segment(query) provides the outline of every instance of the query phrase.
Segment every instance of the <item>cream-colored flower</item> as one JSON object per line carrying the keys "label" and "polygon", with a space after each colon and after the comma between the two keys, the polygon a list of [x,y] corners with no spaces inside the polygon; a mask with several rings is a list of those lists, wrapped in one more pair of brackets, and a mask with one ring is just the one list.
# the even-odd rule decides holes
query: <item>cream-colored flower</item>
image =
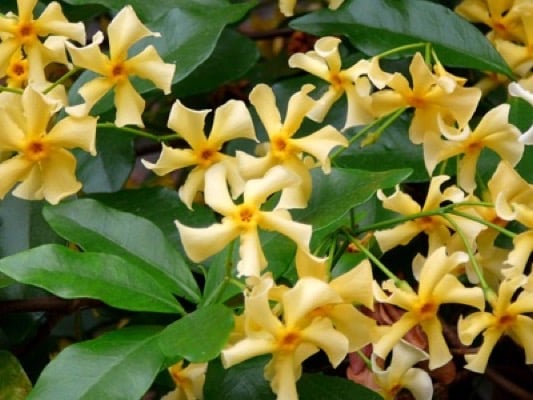
{"label": "cream-colored flower", "polygon": [[[451,236],[450,231],[453,227],[447,219],[438,215],[431,215],[413,219],[391,228],[375,232],[376,239],[382,251],[387,251],[399,245],[408,244],[414,237],[423,232],[428,235],[429,247],[428,253],[446,244]],[[378,198],[383,202],[383,207],[406,216],[432,210],[438,209],[443,201],[457,203],[464,200],[464,193],[455,186],[448,187],[441,193],[440,186],[450,178],[443,175],[433,177],[430,183],[427,196],[422,208],[412,197],[396,188],[395,192],[387,197],[380,189],[377,193]],[[485,228],[482,224],[460,217],[450,215],[447,217],[453,220],[472,243],[479,232]]]}
{"label": "cream-colored flower", "polygon": [[298,249],[296,256],[296,267],[299,278],[312,277],[327,283],[340,297],[342,302],[337,304],[329,305],[313,310],[313,315],[325,316],[331,320],[336,329],[347,337],[350,343],[349,348],[350,352],[356,351],[377,338],[378,332],[376,321],[367,316],[357,309],[357,305],[362,305],[372,310],[374,301],[372,287],[373,282],[372,269],[369,261],[365,260],[347,272],[332,279],[327,271],[327,259],[314,257]]}
{"label": "cream-colored flower", "polygon": [[[1,39],[0,48],[0,75],[4,76],[12,56],[18,52],[24,53],[32,70],[44,72],[44,67],[51,62],[67,64],[67,60],[64,46],[69,38],[85,45],[85,29],[82,22],[70,23],[63,14],[59,3],[54,1],[49,4],[37,19],[33,19],[33,12],[38,0],[17,0],[18,16],[11,13],[0,16],[0,35]],[[61,48],[59,52],[42,43],[41,38],[51,38],[60,42]]]}
{"label": "cream-colored flower", "polygon": [[514,166],[520,161],[524,150],[524,145],[519,141],[520,131],[513,125],[508,122],[510,106],[504,103],[492,109],[486,113],[473,131],[468,125],[459,131],[444,124],[440,124],[440,131],[447,140],[443,140],[435,136],[428,137],[424,145],[424,158],[427,170],[430,175],[439,162],[458,155],[462,156],[458,162],[458,183],[461,188],[470,193],[476,188],[475,180],[477,163],[482,150],[487,147]]}
{"label": "cream-colored flower", "polygon": [[[367,124],[375,120],[372,111],[370,94],[372,90],[371,81],[379,88],[383,88],[392,75],[384,72],[379,68],[378,59],[374,58],[370,61],[363,59],[347,69],[341,70],[342,62],[338,47],[341,41],[338,37],[321,37],[314,45],[314,50],[306,53],[295,53],[288,60],[289,66],[293,68],[299,68],[312,74],[329,83],[328,89],[318,100],[307,116],[317,122],[322,122],[332,105],[345,94],[347,98],[347,115],[344,128],[357,125]],[[369,75],[370,80],[364,75]]]}
{"label": "cream-colored flower", "polygon": [[[294,15],[294,11],[297,1],[298,0],[279,0],[279,8],[282,14],[288,17]],[[335,10],[345,1],[343,0],[328,0],[329,4],[329,8]]]}
{"label": "cream-colored flower", "polygon": [[458,323],[458,331],[461,342],[466,345],[470,345],[477,336],[483,331],[483,343],[476,354],[464,355],[467,362],[465,368],[480,373],[484,372],[491,353],[498,340],[505,334],[510,336],[514,341],[524,347],[527,365],[533,363],[533,318],[524,314],[533,312],[533,292],[523,291],[515,298],[516,292],[520,290],[520,286],[525,283],[525,277],[518,276],[504,281],[500,284],[498,294],[495,298],[489,299],[492,308],[492,312],[476,312],[460,319]]}
{"label": "cream-colored flower", "polygon": [[447,256],[445,247],[441,247],[429,254],[420,273],[418,289],[416,292],[408,286],[404,285],[397,287],[392,280],[385,281],[382,285],[387,294],[376,284],[374,285],[376,301],[396,305],[406,311],[381,337],[374,345],[374,352],[383,359],[408,331],[419,324],[428,338],[429,352],[430,357],[429,364],[430,369],[438,368],[448,362],[452,357],[443,336],[441,324],[438,315],[439,308],[442,304],[455,303],[468,305],[483,310],[485,302],[483,292],[480,287],[466,288],[451,272],[460,264],[466,262],[468,258],[465,253],[457,252]]}
{"label": "cream-colored flower", "polygon": [[420,144],[424,142],[426,134],[434,134],[439,131],[438,116],[448,125],[457,124],[461,129],[468,123],[477,107],[478,102],[481,96],[481,91],[477,88],[469,88],[458,85],[450,85],[450,80],[442,80],[442,71],[437,75],[433,74],[420,53],[415,53],[409,69],[412,80],[412,88],[407,79],[401,73],[395,73],[386,85],[391,89],[386,89],[376,92],[373,96],[372,106],[375,114],[381,117],[404,107],[414,108],[414,115],[409,128],[409,136],[411,141],[416,144]]}
{"label": "cream-colored flower", "polygon": [[168,127],[175,131],[190,145],[191,149],[180,149],[172,148],[163,144],[160,156],[156,163],[152,163],[142,160],[143,165],[158,175],[165,175],[175,170],[187,167],[194,167],[190,172],[185,182],[179,189],[179,197],[188,208],[192,208],[193,201],[197,193],[204,190],[205,174],[210,167],[219,162],[225,164],[228,179],[234,198],[242,193],[244,181],[241,177],[236,159],[223,153],[222,148],[227,141],[238,138],[245,138],[256,140],[252,119],[244,103],[240,101],[230,100],[215,111],[212,127],[208,136],[204,133],[205,120],[210,110],[202,110],[198,111],[190,109],[177,100],[172,107],[168,122]]}
{"label": "cream-colored flower", "polygon": [[427,353],[403,340],[401,340],[392,348],[392,357],[390,363],[386,369],[382,369],[378,364],[376,355],[374,353],[371,359],[374,378],[379,388],[378,393],[386,400],[394,400],[399,392],[403,389],[407,389],[413,396],[417,400],[431,400],[433,392],[433,383],[428,373],[422,369],[412,367],[417,363],[429,358]]}
{"label": "cream-colored flower", "polygon": [[114,101],[116,109],[116,126],[122,126],[131,124],[143,127],[141,115],[144,110],[145,102],[130,82],[130,77],[136,76],[149,80],[166,94],[170,93],[171,84],[176,65],[164,63],[154,47],[150,45],[145,48],[140,53],[128,58],[128,51],[136,43],[147,36],[161,36],[157,32],[152,32],[146,28],[138,18],[132,7],[128,5],[123,8],[113,19],[109,25],[107,31],[109,39],[109,56],[105,55],[98,47],[105,40],[101,31],[94,35],[92,43],[81,49],[66,43],[74,65],[98,73],[98,77],[84,84],[78,91],[85,103],[67,108],[66,111],[73,116],[80,116],[87,115],[96,102],[102,98],[108,91],[114,89],[115,95]]}
{"label": "cream-colored flower", "polygon": [[269,138],[266,154],[261,157],[254,157],[243,152],[237,152],[236,156],[239,162],[241,172],[245,179],[262,177],[269,169],[276,165],[282,165],[297,175],[301,179],[300,185],[283,190],[279,204],[281,208],[302,208],[306,206],[310,195],[312,182],[309,170],[309,163],[305,162],[304,155],[307,154],[318,160],[324,172],[328,173],[330,169],[329,153],[336,146],[347,146],[348,142],[344,136],[333,127],[328,125],[309,135],[297,138],[292,137],[298,132],[306,114],[314,107],[315,102],[307,94],[313,89],[313,85],[306,85],[290,98],[284,122],[281,118],[280,113],[276,105],[276,99],[271,87],[259,83],[250,94],[250,101],[254,106],[265,128]]}
{"label": "cream-colored flower", "polygon": [[79,191],[82,185],[75,178],[76,158],[66,149],[80,148],[95,155],[96,119],[91,117],[77,118],[65,117],[49,129],[50,120],[58,110],[57,103],[50,101],[30,86],[22,93],[20,105],[0,105],[0,125],[2,132],[0,143],[0,152],[10,152],[16,154],[0,163],[0,198],[4,197],[10,189],[20,182],[13,192],[15,196],[30,200],[45,199],[54,205],[62,199]]}
{"label": "cream-colored flower", "polygon": [[284,292],[280,303],[283,314],[281,318],[271,308],[269,301],[269,292],[273,285],[273,280],[263,280],[246,295],[245,300],[246,337],[221,352],[222,364],[227,368],[259,355],[272,354],[272,358],[265,368],[265,376],[271,383],[272,389],[280,400],[297,400],[296,381],[300,378],[302,370],[301,364],[304,360],[321,350],[325,352],[331,364],[336,368],[345,357],[348,350],[348,339],[336,330],[328,318],[320,317],[312,317],[312,310],[342,301],[337,294],[327,283],[310,277],[299,279],[294,287]]}
{"label": "cream-colored flower", "polygon": [[207,363],[191,363],[184,367],[184,361],[182,360],[168,368],[169,373],[176,385],[176,389],[168,393],[160,399],[163,400],[203,400],[203,389],[205,381],[205,376],[207,369]]}
{"label": "cream-colored flower", "polygon": [[263,178],[246,181],[243,196],[243,202],[239,204],[234,204],[228,191],[226,180],[226,171],[223,163],[217,163],[206,171],[205,202],[214,210],[223,216],[222,222],[203,228],[194,228],[188,227],[176,221],[184,248],[190,259],[196,262],[200,262],[220,251],[236,238],[240,237],[240,260],[237,265],[238,276],[259,276],[261,271],[268,265],[262,249],[259,237],[259,229],[279,232],[292,240],[303,250],[309,252],[309,243],[312,232],[312,226],[293,221],[288,211],[277,207],[272,211],[264,211],[260,208],[270,195],[282,190],[287,186],[297,184],[298,180],[297,176],[280,166],[270,169]]}

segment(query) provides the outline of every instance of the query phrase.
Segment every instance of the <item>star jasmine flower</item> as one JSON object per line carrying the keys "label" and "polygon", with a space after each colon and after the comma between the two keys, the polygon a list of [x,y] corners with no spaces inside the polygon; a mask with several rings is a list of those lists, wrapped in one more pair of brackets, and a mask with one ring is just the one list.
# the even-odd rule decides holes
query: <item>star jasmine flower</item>
{"label": "star jasmine flower", "polygon": [[279,232],[292,240],[304,251],[309,252],[309,242],[311,238],[312,230],[311,226],[293,221],[288,211],[277,206],[273,211],[264,211],[260,208],[270,195],[279,191],[290,185],[298,184],[298,177],[281,166],[271,168],[263,178],[246,181],[243,194],[243,202],[237,205],[233,202],[227,188],[226,177],[226,168],[220,163],[213,166],[206,171],[205,201],[212,209],[223,216],[222,222],[203,228],[196,228],[188,227],[176,221],[182,243],[189,258],[196,262],[200,262],[220,251],[236,238],[241,239],[239,248],[240,260],[237,265],[238,276],[259,276],[261,271],[268,265],[262,249],[259,237],[259,229]]}
{"label": "star jasmine flower", "polygon": [[126,6],[115,16],[109,25],[107,30],[109,38],[109,57],[98,48],[105,38],[101,32],[94,35],[92,43],[82,48],[67,44],[74,65],[98,73],[98,77],[84,84],[78,91],[85,103],[67,108],[66,111],[73,116],[80,116],[87,115],[97,101],[101,99],[107,92],[113,89],[115,94],[114,102],[116,109],[116,116],[115,125],[120,126],[131,124],[144,127],[141,116],[145,106],[145,102],[129,80],[133,75],[151,81],[166,94],[170,93],[170,89],[176,65],[164,63],[154,47],[150,45],[134,56],[128,58],[128,51],[136,43],[146,37],[160,35],[147,29],[138,18],[131,6]]}
{"label": "star jasmine flower", "polygon": [[215,112],[212,128],[208,136],[204,133],[205,120],[210,110],[202,110],[198,111],[190,109],[177,100],[172,107],[169,117],[168,127],[175,131],[190,145],[191,149],[176,149],[163,144],[160,156],[155,164],[142,159],[143,165],[158,175],[165,175],[175,170],[187,167],[194,167],[189,173],[185,182],[178,191],[180,198],[187,207],[191,209],[194,198],[198,192],[204,190],[205,174],[210,167],[218,163],[223,163],[226,168],[228,179],[234,198],[242,193],[244,182],[239,172],[238,164],[235,158],[221,152],[224,142],[238,138],[245,138],[256,140],[252,119],[244,103],[240,101],[231,100],[218,108]]}
{"label": "star jasmine flower", "polygon": [[50,120],[58,110],[58,103],[50,101],[30,86],[23,91],[20,105],[0,105],[0,125],[2,132],[0,143],[0,152],[15,153],[12,157],[8,158],[0,163],[0,198],[4,197],[10,189],[20,182],[13,192],[14,196],[30,200],[44,199],[53,204],[57,203],[62,199],[79,191],[82,185],[75,178],[76,158],[66,149],[80,148],[95,155],[96,118],[91,117],[75,118],[67,116],[49,128]]}

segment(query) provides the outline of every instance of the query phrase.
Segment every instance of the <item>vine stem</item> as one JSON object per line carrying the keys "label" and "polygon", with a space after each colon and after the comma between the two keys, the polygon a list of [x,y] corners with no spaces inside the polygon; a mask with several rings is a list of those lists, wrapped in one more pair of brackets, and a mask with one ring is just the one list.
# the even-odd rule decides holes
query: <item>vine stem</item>
{"label": "vine stem", "polygon": [[72,76],[82,70],[81,68],[75,67],[74,67],[49,86],[43,91],[43,94],[47,94],[51,91],[56,87],[64,82]]}
{"label": "vine stem", "polygon": [[128,127],[118,127],[114,124],[110,122],[101,123],[97,124],[97,128],[114,128],[133,135],[149,139],[160,142],[164,142],[164,141],[176,139],[180,138],[180,136],[176,134],[166,135],[160,135],[162,136],[152,134],[139,129]]}

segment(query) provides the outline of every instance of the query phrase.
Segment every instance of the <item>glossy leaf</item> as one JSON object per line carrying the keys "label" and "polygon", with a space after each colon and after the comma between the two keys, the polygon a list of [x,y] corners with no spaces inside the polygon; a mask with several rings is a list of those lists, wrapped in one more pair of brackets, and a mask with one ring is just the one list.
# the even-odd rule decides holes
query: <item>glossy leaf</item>
{"label": "glossy leaf", "polygon": [[199,290],[188,266],[179,252],[166,238],[159,228],[149,221],[145,219],[129,213],[118,211],[103,205],[92,199],[82,199],[60,204],[56,206],[49,206],[44,209],[44,216],[54,230],[67,239],[78,244],[86,251],[93,251],[104,252],[117,255],[138,265],[164,287],[193,301],[199,301]]}
{"label": "glossy leaf", "polygon": [[77,177],[83,184],[83,191],[86,193],[103,192],[113,192],[119,190],[124,184],[128,178],[134,165],[135,159],[132,136],[123,132],[119,129],[115,128],[98,128],[97,133],[97,156],[92,156],[88,153],[80,151],[76,151],[77,161],[78,159]]}
{"label": "glossy leaf", "polygon": [[31,383],[22,367],[16,357],[15,357],[10,353],[6,351],[0,350],[0,399],[19,400],[25,400],[32,386]]}
{"label": "glossy leaf", "polygon": [[128,400],[141,398],[148,389],[157,374],[163,366],[165,358],[158,348],[157,339],[159,328],[151,327],[128,327],[105,334],[96,339],[72,345],[64,349],[44,370],[27,400],[37,400],[78,399],[83,400]]}
{"label": "glossy leaf", "polygon": [[378,189],[391,187],[399,183],[409,176],[412,171],[405,169],[380,172],[374,172],[352,169],[332,168],[331,174],[326,175],[320,170],[316,169],[312,171],[313,183],[313,191],[307,208],[300,210],[293,210],[292,213],[295,220],[313,225],[314,233],[327,231],[328,227],[333,226],[352,208],[368,200]]}
{"label": "glossy leaf", "polygon": [[359,385],[347,379],[334,376],[328,376],[320,374],[304,374],[297,383],[297,387],[300,400],[322,400],[327,398],[329,400],[379,400],[383,398],[380,395],[373,391],[361,385]]}
{"label": "glossy leaf", "polygon": [[233,314],[229,309],[220,304],[213,304],[197,310],[191,313],[170,325],[161,332],[159,342],[162,352],[169,358],[177,357],[184,358],[191,362],[204,362],[209,361],[217,357],[222,349],[226,344],[234,325]]}
{"label": "glossy leaf", "polygon": [[131,263],[115,255],[102,253],[81,253],[59,245],[44,245],[4,258],[0,260],[0,272],[22,283],[42,288],[62,298],[78,298],[87,297],[100,300],[111,306],[128,310],[174,313],[183,311],[180,305],[166,288],[161,285],[136,264]]}
{"label": "glossy leaf", "polygon": [[209,363],[204,388],[204,399],[230,400],[243,399],[266,400],[274,400],[276,397],[270,388],[269,384],[264,377],[264,368],[271,356],[262,356],[250,359],[236,365],[228,369],[224,369],[219,359],[214,360]]}
{"label": "glossy leaf", "polygon": [[329,35],[345,35],[354,45],[371,56],[393,48],[409,44],[427,42],[432,43],[440,60],[446,65],[498,72],[513,77],[510,69],[494,48],[478,29],[446,7],[426,1],[415,0],[392,1],[388,0],[347,0],[340,9],[335,11],[324,9],[293,20],[290,24],[292,28],[320,36]]}

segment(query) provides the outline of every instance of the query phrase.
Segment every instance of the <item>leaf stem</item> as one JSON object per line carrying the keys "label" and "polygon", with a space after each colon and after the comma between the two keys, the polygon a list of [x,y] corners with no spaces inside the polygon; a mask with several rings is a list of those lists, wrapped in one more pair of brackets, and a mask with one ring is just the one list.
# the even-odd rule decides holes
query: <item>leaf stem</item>
{"label": "leaf stem", "polygon": [[165,142],[163,141],[177,139],[181,137],[175,133],[170,135],[155,135],[144,131],[139,129],[128,127],[119,127],[114,124],[110,122],[106,122],[97,124],[97,128],[110,128],[117,129],[130,134],[160,142]]}
{"label": "leaf stem", "polygon": [[56,87],[64,82],[72,76],[82,70],[78,67],[74,67],[49,86],[43,91],[43,94],[47,94],[51,91]]}

